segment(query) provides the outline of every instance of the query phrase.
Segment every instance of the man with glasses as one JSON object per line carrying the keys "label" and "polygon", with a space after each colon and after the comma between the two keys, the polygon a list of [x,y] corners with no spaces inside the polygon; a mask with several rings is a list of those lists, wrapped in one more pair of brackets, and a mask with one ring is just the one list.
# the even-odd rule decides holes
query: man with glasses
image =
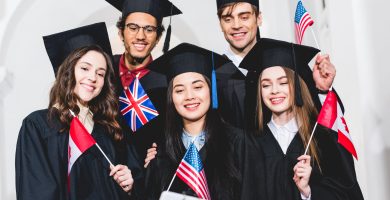
{"label": "man with glasses", "polygon": [[[143,111],[143,114],[140,109],[135,109],[131,113],[122,109],[120,122],[121,126],[129,140],[129,141],[135,144],[140,160],[145,158],[147,148],[151,146],[154,142],[158,143],[162,139],[165,109],[166,81],[164,76],[148,70],[148,66],[153,60],[151,52],[159,41],[164,30],[162,23],[163,17],[181,14],[180,10],[167,0],[105,0],[123,13],[117,22],[118,34],[125,48],[125,52],[121,55],[114,55],[114,67],[116,76],[117,90],[118,95],[125,94],[129,100],[129,109],[133,107],[141,108],[141,103],[143,94],[135,94],[141,86],[158,113],[157,117],[151,119],[145,122],[145,117],[139,115],[149,115]],[[137,79],[139,80],[137,89],[130,92],[129,87],[134,85]],[[140,126],[133,126],[136,124],[140,124]],[[162,87],[161,83],[165,83]],[[139,103],[139,107],[135,105]],[[134,116],[138,115],[141,117]]]}

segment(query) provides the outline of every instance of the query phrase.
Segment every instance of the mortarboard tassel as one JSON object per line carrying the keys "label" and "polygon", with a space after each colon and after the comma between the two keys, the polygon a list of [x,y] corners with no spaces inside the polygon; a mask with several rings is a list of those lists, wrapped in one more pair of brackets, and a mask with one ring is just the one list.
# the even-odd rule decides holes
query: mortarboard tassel
{"label": "mortarboard tassel", "polygon": [[166,53],[169,49],[170,40],[171,32],[171,25],[169,25],[167,30],[165,39],[163,49],[163,53]]}
{"label": "mortarboard tassel", "polygon": [[295,86],[294,84],[295,94],[295,102],[296,106],[302,107],[303,105],[303,101],[301,92],[301,88],[299,79],[297,71],[296,60],[294,46],[293,42],[291,45],[292,49],[293,62],[295,70],[294,74],[294,78]]}
{"label": "mortarboard tassel", "polygon": [[171,13],[169,23],[168,29],[167,30],[165,39],[163,49],[163,53],[165,54],[169,49],[170,44],[171,30],[171,25],[172,13],[173,5],[172,3],[171,9]]}
{"label": "mortarboard tassel", "polygon": [[217,89],[217,85],[216,74],[214,64],[215,64],[214,61],[214,53],[212,53],[212,74],[211,78],[212,78],[211,82],[212,92],[212,107],[213,109],[217,109],[218,107],[218,100]]}

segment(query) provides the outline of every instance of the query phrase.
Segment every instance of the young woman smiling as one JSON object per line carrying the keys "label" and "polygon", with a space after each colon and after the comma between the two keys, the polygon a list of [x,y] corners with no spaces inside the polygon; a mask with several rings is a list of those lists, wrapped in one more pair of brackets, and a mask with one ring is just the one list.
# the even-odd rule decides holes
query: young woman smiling
{"label": "young woman smiling", "polygon": [[[105,24],[98,23],[44,37],[45,46],[56,74],[56,80],[50,92],[50,100],[48,109],[35,111],[24,119],[19,135],[16,152],[16,191],[18,199],[128,199],[134,185],[141,177],[141,169],[134,153],[134,148],[124,142],[124,138],[119,125],[116,121],[118,105],[112,87],[113,68],[111,62],[111,49]],[[69,142],[69,135],[70,123],[73,118],[71,111],[75,113],[81,122],[113,163],[118,165],[111,166],[96,146],[91,147],[78,157],[69,170],[68,161],[71,157]]]}

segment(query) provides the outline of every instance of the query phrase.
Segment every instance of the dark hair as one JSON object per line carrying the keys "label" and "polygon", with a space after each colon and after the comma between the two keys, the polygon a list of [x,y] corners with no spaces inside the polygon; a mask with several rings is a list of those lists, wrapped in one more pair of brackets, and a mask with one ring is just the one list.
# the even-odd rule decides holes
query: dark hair
{"label": "dark hair", "polygon": [[89,108],[93,114],[93,118],[94,122],[102,125],[107,128],[110,135],[117,141],[121,140],[123,137],[120,126],[116,120],[118,115],[118,102],[115,94],[113,80],[114,76],[113,65],[112,67],[111,57],[104,52],[100,47],[95,45],[79,48],[70,53],[60,66],[54,84],[51,89],[50,94],[50,99],[48,108],[49,110],[49,119],[53,116],[58,116],[61,124],[65,127],[69,127],[72,117],[69,110],[71,110],[77,114],[81,111],[76,103],[81,99],[73,92],[76,84],[75,75],[75,67],[78,60],[90,51],[95,51],[101,53],[105,58],[107,65],[107,70],[104,79],[104,84],[102,89],[98,96],[97,96],[90,101],[88,103]]}
{"label": "dark hair", "polygon": [[[206,134],[206,142],[204,148],[206,148],[207,156],[206,162],[204,164],[205,170],[213,175],[213,177],[207,177],[213,184],[215,186],[210,188],[212,195],[213,194],[232,197],[235,193],[234,191],[238,185],[239,181],[239,177],[238,172],[233,163],[233,159],[230,153],[232,150],[226,133],[227,129],[225,123],[224,125],[217,111],[211,108],[211,103],[206,115],[204,130]],[[177,112],[174,105],[172,97],[173,89],[173,78],[169,84],[167,92],[167,108],[166,117],[165,140],[165,149],[171,162],[176,166],[179,164],[186,150],[183,148],[181,136],[183,131],[183,121],[181,116]],[[210,89],[212,87],[209,79],[203,75],[203,76],[206,81]],[[219,191],[212,191],[215,188],[223,188],[227,190],[223,192]],[[210,97],[211,95],[211,89],[210,91]]]}
{"label": "dark hair", "polygon": [[[126,19],[127,17],[125,18],[121,16],[118,20],[116,24],[116,27],[120,30],[122,35],[123,35],[123,32],[125,28]],[[157,39],[159,39],[162,35],[162,34],[165,30],[165,29],[162,23],[162,19],[156,19],[157,23]],[[131,13],[128,15],[127,15],[128,17]]]}
{"label": "dark hair", "polygon": [[[247,3],[245,2],[231,2],[233,3],[229,3],[225,4],[217,10],[217,14],[219,19],[221,19],[223,11],[227,8],[229,7],[229,9],[227,13],[227,15],[231,15],[231,14],[236,6],[239,4],[243,3]],[[258,8],[255,6],[251,4],[252,10],[255,14],[256,17],[258,17],[260,13]]]}

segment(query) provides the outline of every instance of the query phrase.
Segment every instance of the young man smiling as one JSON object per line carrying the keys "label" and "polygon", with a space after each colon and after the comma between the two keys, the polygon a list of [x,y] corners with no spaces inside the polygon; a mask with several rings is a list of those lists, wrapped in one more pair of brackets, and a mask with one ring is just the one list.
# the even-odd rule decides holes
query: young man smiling
{"label": "young man smiling", "polygon": [[[131,135],[131,140],[135,145],[140,159],[145,158],[146,150],[154,142],[158,143],[162,138],[162,134],[165,110],[165,101],[162,101],[166,95],[166,83],[164,76],[149,70],[148,66],[153,60],[151,52],[159,41],[164,30],[162,23],[163,17],[181,14],[180,10],[167,0],[105,0],[123,13],[117,22],[118,34],[125,48],[125,52],[121,55],[114,55],[114,69],[115,69],[117,92],[118,96],[129,88],[130,84],[134,82],[137,76],[141,85],[157,111],[159,115],[148,122],[142,122],[142,126],[135,129],[130,127],[136,120],[127,116],[120,119],[122,129],[127,135]],[[122,113],[124,115],[129,115],[129,113]],[[138,100],[134,97],[135,101]]]}

